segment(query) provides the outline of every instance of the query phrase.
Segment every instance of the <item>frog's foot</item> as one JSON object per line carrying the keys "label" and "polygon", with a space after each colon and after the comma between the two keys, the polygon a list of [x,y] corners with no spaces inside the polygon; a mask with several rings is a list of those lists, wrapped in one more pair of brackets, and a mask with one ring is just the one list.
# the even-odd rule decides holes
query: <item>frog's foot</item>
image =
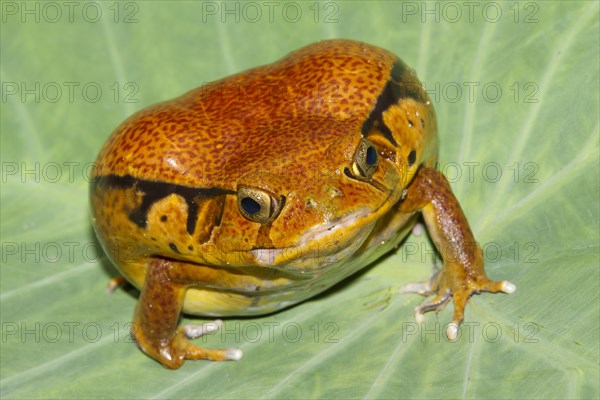
{"label": "frog's foot", "polygon": [[449,340],[453,341],[457,339],[459,326],[463,321],[466,304],[471,295],[483,292],[497,293],[500,292],[511,294],[516,290],[516,286],[512,283],[507,281],[491,281],[484,275],[478,275],[473,279],[462,279],[446,274],[446,267],[433,276],[429,282],[413,283],[407,285],[400,289],[400,293],[416,293],[426,296],[435,295],[432,299],[416,307],[414,311],[416,321],[419,323],[424,322],[424,313],[431,311],[439,312],[452,298],[454,305],[454,312],[452,320],[448,325],[446,333]]}
{"label": "frog's foot", "polygon": [[220,361],[237,360],[241,359],[243,354],[241,350],[236,348],[220,349],[208,349],[194,345],[189,340],[208,334],[216,332],[224,323],[220,320],[199,325],[185,325],[178,328],[170,343],[166,343],[162,341],[158,344],[152,345],[140,335],[136,335],[136,341],[143,351],[153,358],[157,360],[166,367],[173,369],[177,369],[183,364],[185,360],[197,360],[202,359],[214,361]]}
{"label": "frog's foot", "polygon": [[215,321],[199,325],[193,325],[189,324],[178,328],[176,337],[174,341],[178,341],[185,352],[185,359],[205,359],[215,361],[236,361],[241,359],[243,355],[242,350],[237,348],[219,349],[207,349],[194,345],[187,340],[194,339],[204,335],[216,332],[224,323],[220,320]]}
{"label": "frog's foot", "polygon": [[[425,312],[434,311],[438,312],[445,307],[445,306],[452,297],[450,293],[446,293],[443,295],[437,295],[432,299],[415,308],[414,313],[415,319],[418,323],[422,323],[425,321],[424,316]],[[425,296],[429,296],[435,293],[431,287],[430,282],[420,282],[416,283],[411,283],[404,286],[400,289],[400,294],[411,293],[416,293]]]}
{"label": "frog's foot", "polygon": [[216,321],[205,323],[200,325],[188,324],[181,326],[178,330],[178,335],[182,335],[186,337],[179,339],[185,344],[186,354],[186,359],[204,359],[216,361],[228,361],[226,360],[236,361],[242,359],[243,353],[241,349],[234,348],[222,349],[205,349],[194,345],[185,339],[194,339],[204,335],[214,333],[220,329],[223,325],[223,320],[214,320]]}

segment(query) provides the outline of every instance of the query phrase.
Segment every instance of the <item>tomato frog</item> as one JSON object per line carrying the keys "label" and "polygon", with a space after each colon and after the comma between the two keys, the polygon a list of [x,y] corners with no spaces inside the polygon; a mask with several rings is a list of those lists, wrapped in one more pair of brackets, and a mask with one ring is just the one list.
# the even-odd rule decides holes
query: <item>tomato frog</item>
{"label": "tomato frog", "polygon": [[405,290],[433,297],[414,311],[419,322],[426,311],[439,310],[452,300],[455,310],[446,335],[455,340],[470,295],[482,292],[513,292],[516,286],[506,281],[492,281],[485,276],[483,254],[445,177],[435,169],[438,143],[436,119],[431,101],[412,69],[385,49],[350,40],[327,40],[306,46],[277,61],[197,88],[177,98],[148,107],[122,122],[102,148],[95,165],[90,192],[93,225],[103,248],[125,278],[141,291],[133,319],[135,341],[142,350],[168,368],[179,368],[186,359],[237,360],[243,355],[239,349],[206,349],[189,341],[222,323],[179,326],[180,313],[214,317],[259,315],[283,309],[318,294],[398,247],[420,215],[443,258],[443,266],[428,282],[406,286]]}

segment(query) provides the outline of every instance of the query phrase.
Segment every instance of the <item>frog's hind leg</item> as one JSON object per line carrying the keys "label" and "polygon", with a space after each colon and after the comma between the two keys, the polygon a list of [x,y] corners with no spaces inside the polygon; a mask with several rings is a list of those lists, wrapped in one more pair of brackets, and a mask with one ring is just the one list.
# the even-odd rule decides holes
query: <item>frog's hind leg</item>
{"label": "frog's hind leg", "polygon": [[193,326],[186,325],[178,328],[179,319],[186,291],[191,286],[211,282],[214,278],[208,273],[195,266],[191,266],[184,263],[158,258],[149,260],[144,284],[137,305],[134,316],[133,333],[138,345],[146,354],[155,359],[165,366],[172,369],[179,368],[186,359],[204,359],[217,361],[228,360],[238,360],[243,356],[240,349],[206,349],[193,344],[188,340],[214,331],[219,328],[222,322]]}

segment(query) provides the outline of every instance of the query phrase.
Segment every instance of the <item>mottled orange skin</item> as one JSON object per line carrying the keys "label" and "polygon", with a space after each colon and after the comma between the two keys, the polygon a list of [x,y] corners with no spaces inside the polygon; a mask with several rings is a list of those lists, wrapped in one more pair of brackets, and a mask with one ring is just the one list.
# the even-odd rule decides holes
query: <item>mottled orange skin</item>
{"label": "mottled orange skin", "polygon": [[[436,294],[432,309],[454,295],[455,309],[454,321],[461,322],[465,303],[471,293],[502,290],[484,276],[482,258],[466,220],[444,177],[434,169],[437,155],[437,130],[434,110],[416,75],[391,52],[358,42],[333,39],[307,46],[276,62],[203,86],[175,99],[143,109],[119,126],[99,153],[91,195],[94,226],[105,249],[125,277],[142,291],[134,317],[134,334],[141,349],[167,367],[177,368],[187,359],[228,359],[227,350],[209,350],[192,345],[177,324],[181,312],[203,315],[249,315],[270,312],[298,302],[319,293],[394,248],[408,232],[418,212],[422,213],[434,241],[455,255],[433,279],[427,294]],[[272,221],[265,223],[252,222],[239,211],[236,193],[240,187],[252,187],[282,201],[283,207]],[[368,178],[358,178],[352,171],[359,145],[366,137],[378,153],[377,170]],[[159,196],[150,199],[155,187]]]}

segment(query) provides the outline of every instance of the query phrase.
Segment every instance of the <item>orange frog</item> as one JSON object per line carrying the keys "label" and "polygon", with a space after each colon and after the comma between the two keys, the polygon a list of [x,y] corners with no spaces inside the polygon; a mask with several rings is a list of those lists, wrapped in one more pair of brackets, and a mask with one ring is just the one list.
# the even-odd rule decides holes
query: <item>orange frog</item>
{"label": "orange frog", "polygon": [[513,283],[490,281],[484,273],[483,257],[466,219],[444,176],[435,169],[437,154],[437,128],[433,106],[413,71],[392,53],[367,44],[346,40],[330,40],[309,45],[274,63],[259,67],[195,89],[181,97],[141,110],[120,125],[105,144],[98,157],[90,192],[93,224],[104,249],[126,279],[141,291],[134,315],[134,337],[142,350],[168,368],[179,368],[186,359],[237,360],[243,355],[239,349],[205,349],[188,341],[210,330],[211,324],[178,326],[181,312],[206,316],[244,316],[270,313],[312,297],[395,249],[421,215],[444,260],[443,268],[427,283],[408,285],[408,289],[434,298],[414,310],[418,321],[426,311],[439,310],[452,299],[455,313],[447,329],[448,338],[455,339],[468,297],[479,292],[514,292]]}

